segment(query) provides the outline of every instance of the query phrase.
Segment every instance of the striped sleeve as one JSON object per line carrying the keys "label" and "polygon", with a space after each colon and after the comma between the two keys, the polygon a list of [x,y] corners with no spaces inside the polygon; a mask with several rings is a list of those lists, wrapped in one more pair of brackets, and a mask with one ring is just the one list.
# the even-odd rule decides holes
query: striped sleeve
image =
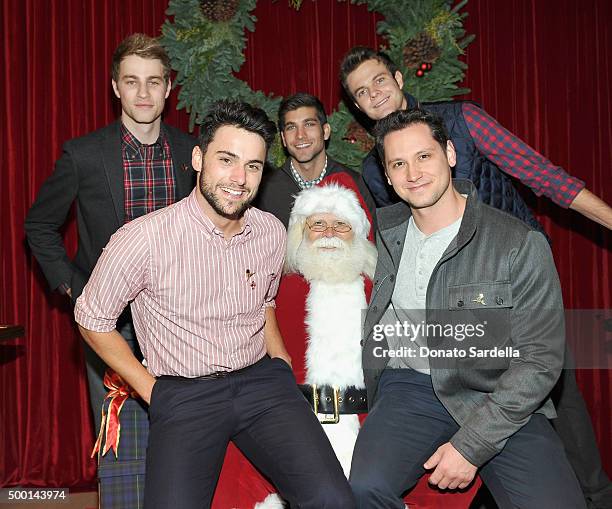
{"label": "striped sleeve", "polygon": [[81,295],[77,300],[75,308],[75,319],[83,328],[97,332],[109,332],[115,329],[117,319],[128,304],[147,284],[149,268],[149,248],[146,235],[142,228],[136,226],[134,222],[117,231],[111,238],[98,261],[90,278]]}

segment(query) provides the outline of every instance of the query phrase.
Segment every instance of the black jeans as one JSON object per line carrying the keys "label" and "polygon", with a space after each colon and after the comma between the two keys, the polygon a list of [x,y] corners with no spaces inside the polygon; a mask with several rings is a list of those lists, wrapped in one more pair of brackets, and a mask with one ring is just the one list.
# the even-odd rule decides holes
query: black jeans
{"label": "black jeans", "polygon": [[290,366],[282,360],[265,358],[248,368],[218,379],[202,379],[160,378],[154,385],[149,412],[150,430],[147,456],[145,509],[200,509],[209,507],[228,444],[230,440],[273,482],[283,497],[295,508],[328,509],[355,508],[355,502],[346,478],[326,436],[310,407],[298,389]]}
{"label": "black jeans", "polygon": [[[413,487],[425,472],[423,465],[439,446],[448,442],[459,427],[435,395],[430,377],[409,369],[385,370],[380,380],[379,395],[358,436],[353,457],[350,480],[359,508],[404,509],[402,494]],[[519,507],[523,509],[585,509],[586,505],[575,475],[566,457],[562,444],[544,415],[534,414],[526,425],[509,438],[503,450],[480,469],[479,474],[501,509]]]}

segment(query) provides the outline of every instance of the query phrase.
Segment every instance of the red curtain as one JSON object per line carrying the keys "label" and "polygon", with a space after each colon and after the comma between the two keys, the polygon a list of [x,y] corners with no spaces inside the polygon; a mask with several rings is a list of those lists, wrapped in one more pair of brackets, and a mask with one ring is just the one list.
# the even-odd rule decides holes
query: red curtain
{"label": "red curtain", "polygon": [[[64,298],[50,293],[24,242],[23,219],[41,184],[51,172],[63,141],[103,126],[119,114],[110,88],[109,63],[113,49],[122,38],[135,30],[158,35],[168,0],[54,0],[3,0],[1,10],[3,75],[0,81],[0,152],[2,159],[0,206],[0,322],[25,324],[26,337],[0,343],[0,486],[22,484],[81,488],[93,486],[94,464],[88,459],[93,441],[80,341],[73,325],[70,306]],[[471,0],[468,6],[467,30],[478,36],[465,55],[469,68],[465,85],[473,89],[470,98],[477,101],[506,126],[575,175],[585,180],[591,190],[612,203],[612,188],[602,173],[610,166],[612,138],[610,64],[612,5],[604,0],[586,0],[578,5],[572,0],[510,0],[503,3]],[[330,111],[339,103],[337,67],[343,53],[354,44],[376,44],[375,23],[378,18],[363,7],[333,0],[306,1],[298,14],[283,1],[260,1],[254,12],[258,19],[256,34],[248,34],[247,61],[239,75],[255,88],[284,95],[301,90],[319,95]],[[610,308],[610,233],[572,213],[531,197],[530,201],[552,238],[567,308]],[[608,371],[583,371],[578,377],[591,411],[604,459],[610,468],[610,379]],[[187,115],[176,111],[176,91],[172,92],[165,120],[186,130]],[[77,237],[72,220],[66,228],[66,244],[74,252]]]}

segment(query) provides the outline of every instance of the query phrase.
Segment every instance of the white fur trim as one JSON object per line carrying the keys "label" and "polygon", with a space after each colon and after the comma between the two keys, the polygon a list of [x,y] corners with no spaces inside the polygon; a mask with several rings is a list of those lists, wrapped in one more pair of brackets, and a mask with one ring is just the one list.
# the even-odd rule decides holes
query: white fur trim
{"label": "white fur trim", "polygon": [[370,224],[357,196],[354,191],[336,183],[332,183],[324,186],[315,186],[300,192],[296,197],[289,221],[289,229],[293,224],[301,222],[311,215],[317,213],[331,213],[350,223],[356,235],[362,238],[367,238],[370,228]]}
{"label": "white fur trim", "polygon": [[262,502],[257,503],[254,507],[254,509],[285,509],[286,506],[284,502],[277,493],[268,495]]}
{"label": "white fur trim", "polygon": [[308,336],[308,342],[306,354],[306,383],[322,385],[326,384],[336,386],[342,389],[351,386],[365,388],[361,363],[361,348],[360,344],[361,334],[362,313],[367,307],[365,296],[363,276],[352,282],[332,284],[320,281],[312,281],[306,303],[306,316],[305,320]]}

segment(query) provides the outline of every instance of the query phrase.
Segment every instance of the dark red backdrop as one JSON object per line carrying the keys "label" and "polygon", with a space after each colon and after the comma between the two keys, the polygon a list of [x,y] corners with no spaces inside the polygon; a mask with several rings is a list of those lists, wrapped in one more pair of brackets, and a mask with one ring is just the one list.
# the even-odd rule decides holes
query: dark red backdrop
{"label": "dark red backdrop", "polygon": [[[0,323],[20,323],[26,325],[26,337],[0,344],[0,486],[18,484],[82,487],[91,486],[95,469],[88,457],[92,439],[79,340],[73,327],[70,308],[62,297],[49,294],[42,276],[24,245],[23,219],[41,183],[50,174],[63,141],[105,125],[118,114],[111,93],[108,68],[113,49],[124,36],[135,31],[158,34],[168,0],[54,0],[2,0],[1,12],[3,75],[0,80],[0,110],[2,169],[0,176],[0,271]],[[465,55],[469,68],[465,85],[473,89],[470,96],[512,130],[586,182],[592,190],[612,203],[612,187],[604,177],[611,165],[612,127],[611,67],[612,3],[605,0],[508,0],[501,2],[470,0],[466,28],[478,36]],[[337,64],[343,53],[354,44],[376,44],[375,16],[361,7],[329,0],[305,1],[300,13],[291,10],[285,1],[261,1],[255,11],[259,20],[256,33],[249,36],[247,62],[239,75],[257,89],[285,95],[302,89],[319,95],[330,110],[338,104]],[[563,285],[566,305],[572,308],[610,308],[610,233],[543,200],[529,199],[554,242],[554,252]],[[579,372],[579,380],[592,413],[596,431],[608,470],[612,465],[610,427],[611,379],[607,371]],[[187,115],[175,110],[177,92],[172,94],[166,117],[169,122],[186,129]],[[73,223],[66,230],[66,243],[74,251],[75,235]]]}

